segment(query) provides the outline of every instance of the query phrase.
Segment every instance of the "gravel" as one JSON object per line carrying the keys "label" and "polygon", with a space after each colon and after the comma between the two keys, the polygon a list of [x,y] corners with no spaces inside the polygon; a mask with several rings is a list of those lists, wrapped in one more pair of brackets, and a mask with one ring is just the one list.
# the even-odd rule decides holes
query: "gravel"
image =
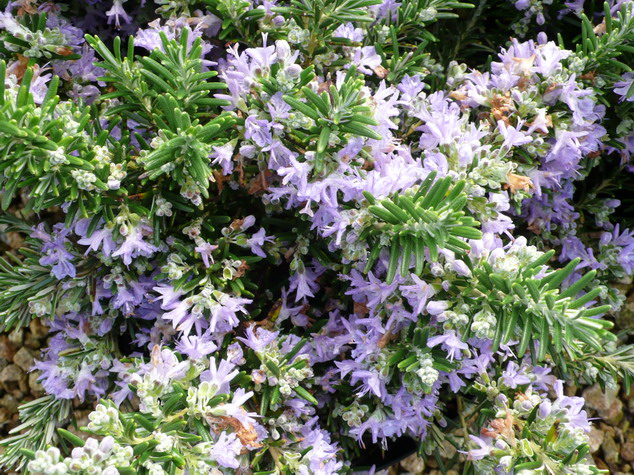
{"label": "gravel", "polygon": [[38,321],[32,321],[29,327],[6,334],[0,334],[0,439],[7,437],[10,430],[18,425],[18,405],[45,395],[43,388],[37,380],[39,373],[30,371],[41,347],[45,346],[48,335],[48,329]]}

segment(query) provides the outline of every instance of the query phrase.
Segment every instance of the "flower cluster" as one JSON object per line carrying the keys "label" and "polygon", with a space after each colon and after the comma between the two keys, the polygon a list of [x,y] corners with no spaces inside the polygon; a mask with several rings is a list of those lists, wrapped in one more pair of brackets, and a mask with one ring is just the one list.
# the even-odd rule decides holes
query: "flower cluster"
{"label": "flower cluster", "polygon": [[514,400],[510,401],[502,393],[495,399],[494,417],[482,431],[481,436],[470,435],[472,445],[476,447],[467,452],[468,459],[474,461],[479,470],[484,471],[509,472],[512,468],[518,473],[529,473],[534,469],[558,470],[561,465],[565,465],[567,473],[605,473],[590,464],[586,456],[588,452],[588,433],[590,429],[586,414],[582,409],[584,403],[583,398],[564,396],[563,382],[559,380],[554,385],[556,399],[550,400],[544,394],[540,394],[539,385],[530,384],[525,392],[518,392]]}
{"label": "flower cluster", "polygon": [[[484,11],[470,2],[365,0],[238,0],[53,3],[12,1],[1,15],[0,174],[3,229],[23,235],[23,247],[0,260],[0,325],[8,331],[40,318],[50,327],[51,339],[34,367],[48,396],[22,406],[23,431],[5,440],[1,464],[37,474],[216,474],[220,473],[333,474],[364,470],[364,454],[372,444],[384,449],[400,437],[416,440],[422,456],[437,454],[445,441],[462,448],[461,461],[482,473],[600,473],[587,457],[589,423],[581,398],[564,394],[564,382],[615,384],[634,378],[634,349],[612,332],[612,316],[625,300],[613,283],[631,281],[634,270],[634,233],[620,213],[634,151],[633,76],[628,65],[634,51],[634,6],[629,2],[608,3],[595,15],[579,13],[578,25],[554,34],[496,44],[496,59],[458,54]],[[63,429],[73,399],[96,404],[83,438]],[[546,0],[514,4],[530,14],[516,22],[521,37],[533,14],[542,26]],[[451,34],[458,16],[470,19],[462,34]],[[574,51],[564,45],[582,34],[583,44]]]}

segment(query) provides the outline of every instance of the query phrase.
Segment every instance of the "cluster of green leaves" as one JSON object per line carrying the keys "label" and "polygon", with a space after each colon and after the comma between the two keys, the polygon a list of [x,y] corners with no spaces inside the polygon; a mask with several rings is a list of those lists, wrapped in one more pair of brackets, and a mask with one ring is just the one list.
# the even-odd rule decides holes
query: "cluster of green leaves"
{"label": "cluster of green leaves", "polygon": [[[169,473],[176,473],[185,468],[191,468],[197,459],[205,457],[205,453],[195,449],[195,445],[201,442],[208,442],[212,440],[210,424],[204,417],[194,417],[188,414],[188,391],[181,383],[173,383],[172,391],[162,396],[161,414],[156,416],[140,411],[121,412],[110,400],[103,400],[99,403],[117,417],[108,419],[107,427],[99,427],[92,430],[88,427],[81,427],[82,431],[95,436],[112,436],[120,446],[132,448],[133,456],[125,466],[117,466],[118,473],[125,475],[150,473],[145,464],[150,463],[159,464]],[[55,424],[51,421],[48,440],[53,436],[62,441],[71,448],[85,446],[85,440],[67,430],[58,427],[55,432]],[[159,443],[155,435],[159,432],[175,440],[174,446],[168,451],[155,450]],[[230,396],[226,394],[219,394],[206,401],[204,411],[210,411],[228,400]],[[23,448],[19,451],[25,462],[34,458],[36,450],[47,447],[44,445],[35,447]],[[3,441],[4,446],[9,441]],[[22,407],[27,409],[28,405]]]}
{"label": "cluster of green leaves", "polygon": [[[429,355],[433,361],[432,366],[435,370],[449,373],[456,370],[459,365],[449,360],[446,356],[446,352],[438,348],[430,349],[427,345],[427,341],[430,335],[430,328],[428,318],[422,318],[417,325],[410,326],[407,331],[407,337],[403,339],[404,344],[394,352],[387,362],[388,366],[396,368],[407,377],[407,374],[415,371],[420,368],[420,359],[421,355]],[[425,392],[431,393],[431,386],[423,388]]]}
{"label": "cluster of green leaves", "polygon": [[223,20],[222,27],[219,33],[219,39],[226,41],[231,40],[235,41],[239,39],[244,40],[250,40],[257,35],[257,21],[263,19],[266,15],[265,9],[253,9],[251,1],[245,0],[204,0],[207,9],[218,17]]}
{"label": "cluster of green leaves", "polygon": [[168,105],[164,100],[173,100],[180,111],[187,113],[193,118],[201,118],[216,115],[216,106],[229,105],[228,101],[210,97],[211,92],[226,88],[225,83],[209,80],[217,76],[217,71],[203,71],[202,47],[200,38],[196,38],[189,46],[189,29],[183,29],[179,39],[169,40],[163,31],[160,35],[162,48],[156,48],[147,56],[134,55],[134,37],[129,37],[127,47],[127,56],[122,56],[120,37],[115,37],[112,51],[97,37],[87,35],[86,40],[104,60],[97,64],[106,70],[106,76],[100,79],[111,84],[114,90],[101,96],[102,100],[119,99],[122,103],[107,110],[107,117],[122,117],[134,120],[146,128],[160,128],[165,122],[163,107]]}
{"label": "cluster of green leaves", "polygon": [[[303,338],[296,344],[276,362],[269,358],[265,358],[253,351],[249,350],[248,355],[252,362],[261,362],[275,377],[279,379],[291,369],[303,369],[309,365],[307,358],[295,358],[298,354],[308,342],[308,338]],[[260,408],[260,415],[268,417],[281,415],[282,409],[279,404],[283,396],[280,391],[279,385],[272,386],[266,385],[262,390],[259,404]],[[296,395],[316,406],[318,402],[312,394],[300,385],[292,388]]]}
{"label": "cluster of green leaves", "polygon": [[214,145],[223,145],[227,140],[218,140],[223,132],[232,127],[237,122],[231,114],[224,114],[210,121],[203,126],[196,120],[192,122],[188,113],[179,111],[176,107],[176,101],[167,99],[161,102],[165,102],[167,121],[165,128],[161,129],[165,138],[164,142],[141,160],[145,170],[140,178],[147,178],[152,181],[164,174],[170,175],[173,180],[170,188],[184,185],[187,181],[188,177],[192,177],[196,184],[198,190],[205,198],[209,197],[208,189],[213,172],[209,165],[209,152]]}
{"label": "cluster of green leaves", "polygon": [[[59,106],[59,99],[56,94],[59,83],[59,77],[54,77],[41,105],[36,105],[33,96],[29,90],[33,76],[33,70],[28,68],[16,92],[5,90],[5,82],[0,83],[0,140],[2,144],[2,155],[0,159],[0,169],[3,173],[0,179],[0,183],[3,189],[2,209],[6,211],[18,190],[29,188],[32,199],[28,201],[26,211],[33,210],[38,211],[77,198],[79,188],[70,175],[73,170],[93,171],[95,167],[83,154],[87,149],[87,144],[83,133],[89,121],[89,115],[86,109],[82,112],[75,106],[68,103],[63,108]],[[75,125],[71,133],[64,133],[69,121],[73,121]],[[4,62],[0,62],[0,76],[5,77],[6,67]],[[102,189],[108,189],[102,180],[98,179],[94,185]]]}
{"label": "cluster of green leaves", "polygon": [[[306,49],[310,56],[328,51],[327,44],[349,44],[346,39],[333,37],[333,32],[340,25],[349,22],[370,24],[374,19],[368,15],[367,7],[382,4],[381,0],[291,0],[287,5],[269,7],[270,12],[274,15],[281,15],[287,20],[291,20],[297,27],[310,31],[310,37]],[[263,8],[252,8],[252,4],[245,0],[205,0],[206,5],[209,10],[223,20],[222,27],[218,37],[222,40],[246,40],[253,43],[262,30],[269,30],[276,36],[282,37],[290,25],[285,25],[281,28],[272,22],[272,16]]]}
{"label": "cluster of green leaves", "polygon": [[[119,420],[109,422],[109,430],[92,430],[82,426],[83,431],[96,436],[114,436],[116,442],[122,446],[130,446],[133,450],[134,456],[126,467],[116,467],[120,474],[127,475],[149,473],[143,466],[146,462],[159,463],[169,473],[174,473],[188,466],[186,458],[196,444],[203,441],[211,441],[211,433],[208,423],[204,418],[188,417],[187,390],[181,383],[173,383],[172,391],[163,396],[160,417],[139,411],[121,412],[110,400],[103,400],[99,403],[106,407],[115,409]],[[172,449],[166,452],[154,450],[159,443],[155,435],[158,431],[177,440]],[[73,446],[82,447],[86,441],[63,429],[58,429],[60,436]],[[208,401],[206,408],[210,410],[228,400],[230,395],[220,394]],[[112,426],[119,429],[112,430]]]}
{"label": "cluster of green leaves", "polygon": [[305,133],[295,130],[292,135],[303,144],[307,144],[316,140],[316,149],[314,167],[315,173],[321,173],[324,168],[324,160],[327,154],[333,150],[329,143],[332,135],[340,138],[342,134],[349,134],[379,140],[382,136],[369,127],[378,125],[377,121],[371,116],[372,109],[361,92],[364,82],[363,78],[358,76],[356,68],[352,66],[348,70],[340,88],[333,84],[319,95],[307,86],[301,87],[301,94],[307,102],[302,102],[296,95],[288,94],[283,97],[284,101],[298,111],[313,120],[315,124]]}
{"label": "cluster of green leaves", "polygon": [[20,253],[25,256],[25,263],[11,253],[7,253],[4,257],[0,257],[0,286],[3,290],[3,297],[0,301],[0,330],[7,331],[28,326],[33,316],[28,304],[43,299],[50,299],[51,306],[49,315],[53,315],[59,296],[63,292],[55,277],[51,275],[50,268],[42,266],[38,263],[41,254],[27,248],[21,248]]}
{"label": "cluster of green leaves", "polygon": [[604,388],[606,381],[622,381],[622,386],[626,393],[629,395],[634,387],[634,345],[629,345],[624,345],[611,349],[605,349],[599,352],[586,354],[571,364],[570,370],[579,380],[588,381],[586,368],[582,364],[586,362],[599,370],[599,377],[598,382]]}
{"label": "cluster of green leaves", "polygon": [[[393,48],[401,45],[407,48],[415,49],[421,43],[426,44],[439,41],[438,37],[431,33],[429,25],[439,20],[448,19],[455,19],[460,16],[452,10],[463,9],[473,9],[475,5],[471,3],[448,0],[404,0],[396,11],[396,15],[386,15],[382,22],[386,26],[390,28],[391,32],[386,46]],[[376,30],[368,32],[373,36],[377,34]]]}
{"label": "cluster of green leaves", "polygon": [[[498,427],[509,425],[502,429],[499,437],[507,443],[513,444],[511,469],[513,473],[562,473],[567,469],[574,467],[592,475],[607,474],[608,472],[588,463],[588,457],[591,449],[588,443],[575,444],[569,435],[559,427],[560,421],[555,419],[553,424],[544,426],[543,421],[538,416],[541,407],[538,403],[534,408],[525,418],[517,414],[512,415],[514,424],[507,424],[503,418],[497,418]],[[495,409],[485,408],[479,412],[479,418],[484,426],[488,418],[495,419]],[[479,467],[482,471],[488,464],[486,458]]]}
{"label": "cluster of green leaves", "polygon": [[[207,268],[198,256],[194,257],[195,253],[195,243],[175,239],[172,244],[172,250],[183,258],[183,264],[186,270],[180,278],[171,281],[171,285],[176,289],[189,293],[195,293],[203,288],[207,284],[211,283],[215,288],[229,290],[237,296],[253,298],[258,290],[258,286],[249,279],[243,276],[229,275],[223,275],[226,262],[238,262],[247,268],[254,267],[263,258],[248,253],[229,239],[221,235],[220,229],[214,226],[229,220],[227,216],[211,216],[207,215],[201,229],[201,236],[208,241],[217,243],[218,248],[215,254],[216,260]],[[154,226],[155,232],[160,235],[163,224],[158,216],[155,216]],[[156,280],[169,279],[168,274],[162,272],[156,275]]]}
{"label": "cluster of green leaves", "polygon": [[[378,41],[375,45],[376,52],[382,58],[382,65],[388,73],[385,77],[388,83],[397,84],[407,75],[413,76],[417,74],[425,76],[427,72],[424,66],[425,62],[430,62],[430,53],[426,52],[428,44],[436,39],[422,39],[414,46],[407,44],[400,44],[397,37],[399,31],[394,25],[390,25],[388,38],[390,43],[382,46]],[[371,37],[376,34],[373,29],[368,36]]]}
{"label": "cluster of green leaves", "polygon": [[552,249],[525,267],[514,279],[495,270],[488,262],[482,262],[473,272],[477,280],[476,293],[480,294],[480,300],[491,308],[498,319],[493,345],[495,351],[501,343],[519,339],[518,355],[524,355],[529,349],[535,361],[544,361],[548,354],[566,376],[567,360],[574,361],[589,353],[602,351],[605,342],[616,341],[616,336],[609,331],[614,323],[597,317],[610,311],[610,305],[585,307],[596,299],[603,289],[597,287],[578,297],[579,293],[592,283],[596,276],[596,270],[589,271],[571,285],[561,288],[563,284],[579,264],[579,258],[573,260],[564,267],[540,277],[541,268],[555,255]]}
{"label": "cluster of green leaves", "polygon": [[[576,53],[579,58],[587,59],[586,71],[595,71],[600,74],[618,80],[618,74],[625,71],[632,71],[631,65],[631,55],[634,51],[634,6],[628,2],[624,2],[616,17],[612,17],[609,2],[604,2],[604,23],[595,28],[586,15],[582,13],[581,34],[576,40]],[[563,39],[560,34],[560,43],[563,47]],[[597,32],[605,29],[603,33],[597,34]]]}
{"label": "cluster of green leaves", "polygon": [[186,185],[189,176],[194,180],[198,192],[207,197],[212,170],[209,166],[209,154],[213,146],[225,144],[223,133],[236,124],[233,114],[225,113],[218,116],[216,107],[230,104],[225,100],[209,97],[213,91],[226,88],[225,83],[209,81],[218,74],[214,71],[203,71],[202,49],[200,37],[188,45],[189,31],[184,29],[179,40],[170,40],[161,32],[162,49],[157,47],[147,56],[134,56],[134,38],[129,39],[127,56],[122,57],[120,40],[116,37],[112,53],[100,39],[88,35],[87,40],[104,60],[98,64],[108,72],[103,80],[112,84],[114,91],[102,96],[102,100],[117,100],[121,103],[108,109],[106,116],[118,121],[124,118],[136,121],[140,127],[158,134],[162,140],[159,146],[153,149],[136,133],[143,155],[140,161],[144,168],[138,176],[144,184],[154,181],[162,175],[167,174],[172,177],[168,189]]}
{"label": "cluster of green leaves", "polygon": [[68,420],[71,408],[71,401],[67,399],[59,399],[52,395],[48,395],[20,405],[19,410],[20,420],[24,422],[10,431],[10,436],[0,441],[0,447],[5,448],[0,461],[0,467],[9,468],[23,468],[33,453],[38,450],[43,450],[58,442],[57,427]]}
{"label": "cluster of green leaves", "polygon": [[[59,28],[46,28],[47,16],[45,12],[35,14],[23,15],[17,18],[18,23],[13,27],[0,30],[0,54],[9,57],[19,54],[27,58],[42,58],[48,60],[72,60],[79,59],[80,55],[75,54],[72,48],[66,44],[66,38]],[[4,21],[10,22],[12,20],[8,19]]]}
{"label": "cluster of green leaves", "polygon": [[309,56],[328,52],[328,43],[333,40],[334,31],[341,25],[350,22],[358,24],[369,24],[374,20],[368,13],[368,7],[381,4],[382,0],[291,0],[287,11],[297,24],[310,32],[310,36],[306,50]]}
{"label": "cluster of green leaves", "polygon": [[[360,237],[369,241],[371,252],[365,270],[367,272],[372,269],[384,247],[389,247],[390,258],[386,280],[388,284],[393,281],[397,273],[399,258],[401,259],[400,271],[401,275],[406,275],[410,272],[411,256],[415,257],[415,274],[422,274],[426,249],[432,261],[438,260],[439,248],[446,248],[462,256],[471,247],[461,238],[480,239],[483,235],[477,227],[479,223],[464,211],[468,198],[464,192],[465,182],[460,181],[452,185],[452,177],[447,177],[434,181],[436,173],[432,172],[415,192],[392,196],[379,202],[368,192],[363,192],[370,205],[368,209],[378,220],[362,232]],[[384,244],[388,238],[390,245]]]}

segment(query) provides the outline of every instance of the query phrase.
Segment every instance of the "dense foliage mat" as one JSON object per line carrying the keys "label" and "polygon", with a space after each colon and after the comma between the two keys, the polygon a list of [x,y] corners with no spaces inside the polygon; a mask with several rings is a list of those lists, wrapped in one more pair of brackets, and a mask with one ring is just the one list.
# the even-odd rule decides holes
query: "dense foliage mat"
{"label": "dense foliage mat", "polygon": [[[36,367],[47,395],[20,406],[21,424],[2,443],[1,467],[34,474],[328,474],[369,471],[414,449],[446,469],[459,464],[465,473],[601,474],[589,455],[589,422],[582,398],[565,389],[567,384],[631,387],[634,376],[634,349],[612,323],[625,301],[616,284],[630,282],[634,271],[634,185],[631,160],[634,149],[634,4],[630,2],[438,0],[112,0],[0,1],[0,201],[2,230],[23,235],[23,246],[0,257],[0,328],[10,332],[41,318],[52,334]],[[82,438],[73,427],[72,400],[96,404]],[[453,460],[441,460],[438,449],[448,442],[459,449]],[[383,463],[372,455],[384,448]]]}

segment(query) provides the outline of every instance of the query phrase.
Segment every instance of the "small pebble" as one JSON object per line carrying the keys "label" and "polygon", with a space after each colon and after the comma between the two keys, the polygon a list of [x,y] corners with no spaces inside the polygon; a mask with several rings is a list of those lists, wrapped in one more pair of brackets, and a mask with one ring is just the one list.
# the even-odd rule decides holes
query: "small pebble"
{"label": "small pebble", "polygon": [[24,330],[22,329],[17,329],[8,334],[9,341],[10,341],[18,347],[21,346],[24,340]]}
{"label": "small pebble", "polygon": [[620,454],[623,459],[628,462],[634,462],[634,440],[630,440],[622,445],[621,448]]}
{"label": "small pebble", "polygon": [[406,471],[410,473],[417,474],[422,474],[425,469],[425,463],[423,459],[415,454],[413,454],[401,461],[401,467]]}
{"label": "small pebble", "polygon": [[39,397],[44,395],[45,393],[44,387],[42,385],[38,380],[40,376],[40,372],[31,372],[28,377],[28,382],[30,389],[31,393],[35,396]]}
{"label": "small pebble", "polygon": [[605,435],[603,431],[593,426],[589,434],[588,433],[589,439],[590,452],[594,454],[599,450],[604,439]]}
{"label": "small pebble", "polygon": [[30,370],[33,365],[34,359],[33,353],[27,347],[22,347],[15,353],[13,361],[19,367],[26,372]]}
{"label": "small pebble", "polygon": [[587,407],[595,410],[600,418],[611,424],[618,424],[623,417],[623,404],[619,398],[619,394],[618,389],[612,389],[606,388],[604,392],[598,384],[583,390],[583,398],[585,399]]}
{"label": "small pebble", "polygon": [[12,413],[16,413],[18,410],[18,406],[19,404],[16,398],[9,394],[4,394],[0,400],[0,407],[6,408],[8,410]]}
{"label": "small pebble", "polygon": [[23,393],[28,392],[28,387],[26,374],[19,366],[12,364],[4,368],[0,374],[0,383],[4,389],[6,391],[18,397],[22,397]]}
{"label": "small pebble", "polygon": [[0,357],[9,361],[12,361],[14,355],[16,350],[15,345],[11,342],[6,334],[2,334],[4,335],[0,335]]}
{"label": "small pebble", "polygon": [[609,465],[616,465],[619,460],[619,450],[618,446],[615,441],[612,437],[605,437],[605,438],[602,444],[602,448],[604,453],[604,458],[605,462]]}
{"label": "small pebble", "polygon": [[49,328],[43,324],[39,319],[36,319],[31,321],[29,325],[29,329],[32,335],[37,339],[41,340],[46,338],[49,334]]}

